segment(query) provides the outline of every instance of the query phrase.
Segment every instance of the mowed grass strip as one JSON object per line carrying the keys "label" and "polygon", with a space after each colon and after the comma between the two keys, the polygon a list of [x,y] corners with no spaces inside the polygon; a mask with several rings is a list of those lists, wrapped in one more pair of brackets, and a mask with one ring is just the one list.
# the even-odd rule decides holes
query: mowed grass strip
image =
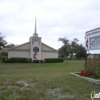
{"label": "mowed grass strip", "polygon": [[2,64],[1,62],[0,67],[0,76],[4,75],[4,76],[8,77],[11,76],[11,78],[15,77],[19,77],[20,79],[20,77],[32,79],[29,77],[34,77],[38,80],[43,78],[43,80],[45,76],[47,78],[51,78],[61,75],[65,75],[69,73],[69,72],[78,71],[81,69],[82,69],[84,61],[69,61],[67,65],[65,64],[67,63],[49,63],[39,64],[41,65],[37,64],[32,64],[28,63],[30,64],[24,63],[26,64],[20,63],[22,64],[18,63],[20,64],[15,63],[11,64],[7,63],[9,64]]}
{"label": "mowed grass strip", "polygon": [[1,93],[10,89],[12,90],[11,94],[9,96],[8,94],[7,100],[91,100],[90,98],[90,94],[92,91],[99,92],[100,92],[100,86],[96,86],[88,82],[69,75],[70,72],[77,72],[83,69],[84,63],[84,61],[82,60],[71,60],[73,61],[68,61],[66,66],[66,62],[62,63],[45,63],[38,65],[40,64],[24,63],[17,63],[9,64],[11,63],[6,64],[0,63],[0,93]]}

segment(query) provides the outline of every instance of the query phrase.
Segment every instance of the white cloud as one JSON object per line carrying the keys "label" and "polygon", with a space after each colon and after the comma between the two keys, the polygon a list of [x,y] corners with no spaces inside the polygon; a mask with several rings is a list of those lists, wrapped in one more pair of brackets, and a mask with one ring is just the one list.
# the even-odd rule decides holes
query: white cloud
{"label": "white cloud", "polygon": [[37,31],[40,37],[41,36],[42,37],[42,41],[51,46],[57,49],[60,47],[61,47],[62,43],[60,42],[58,42],[58,38],[61,37],[65,37],[71,40],[74,38],[78,38],[80,40],[79,43],[83,44],[85,47],[85,41],[84,36],[85,38],[85,32],[92,29],[96,28],[100,26],[100,19],[99,21],[100,11],[99,13],[100,8],[99,3],[100,5],[100,0],[0,0],[0,32],[2,32],[2,34],[6,35],[6,40],[9,42],[17,44],[21,44],[28,41],[30,36],[34,33],[34,23],[35,15],[37,18]]}

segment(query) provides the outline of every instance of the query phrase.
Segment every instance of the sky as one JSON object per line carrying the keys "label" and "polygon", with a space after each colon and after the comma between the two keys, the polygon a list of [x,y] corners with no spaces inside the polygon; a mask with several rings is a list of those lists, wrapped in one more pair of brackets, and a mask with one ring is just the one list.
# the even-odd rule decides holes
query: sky
{"label": "sky", "polygon": [[[19,45],[29,41],[29,37],[33,35],[34,31],[35,23],[35,17],[37,21],[37,32],[40,37],[42,37],[42,42],[56,49],[59,49],[63,44],[59,41],[58,40],[59,38],[63,38],[65,37],[71,41],[74,39],[72,38],[76,38],[80,41],[78,43],[83,45],[84,47],[85,45],[85,32],[96,28],[100,27],[100,0],[0,0],[0,32],[5,36],[5,40],[9,43],[11,43]],[[99,50],[93,50],[89,52],[91,53],[95,52],[99,52]]]}

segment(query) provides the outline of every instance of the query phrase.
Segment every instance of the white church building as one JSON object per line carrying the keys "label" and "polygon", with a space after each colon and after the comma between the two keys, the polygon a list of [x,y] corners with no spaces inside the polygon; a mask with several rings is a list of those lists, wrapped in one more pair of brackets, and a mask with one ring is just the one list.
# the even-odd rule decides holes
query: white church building
{"label": "white church building", "polygon": [[21,58],[32,58],[32,60],[44,60],[46,58],[58,58],[58,51],[55,49],[49,46],[48,45],[41,42],[42,38],[38,36],[37,32],[36,31],[36,19],[35,22],[35,31],[33,35],[33,37],[32,35],[29,39],[29,40],[30,41],[25,43],[12,48],[8,49],[8,58],[16,57]]}

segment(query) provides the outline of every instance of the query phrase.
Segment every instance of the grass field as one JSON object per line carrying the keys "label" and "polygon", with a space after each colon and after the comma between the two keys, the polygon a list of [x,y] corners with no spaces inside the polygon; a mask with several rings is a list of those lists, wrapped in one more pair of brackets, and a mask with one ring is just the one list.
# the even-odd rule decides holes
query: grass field
{"label": "grass field", "polygon": [[86,81],[81,79],[79,79],[73,76],[69,75],[70,72],[77,72],[83,69],[84,63],[84,61],[82,60],[78,60],[74,61],[68,61],[66,66],[66,62],[62,63],[52,63],[36,64],[27,63],[23,64],[24,63],[18,64],[6,64],[0,63],[0,100],[91,100],[90,97],[90,93],[93,91],[97,92],[96,93],[100,92],[100,86],[97,86]]}

